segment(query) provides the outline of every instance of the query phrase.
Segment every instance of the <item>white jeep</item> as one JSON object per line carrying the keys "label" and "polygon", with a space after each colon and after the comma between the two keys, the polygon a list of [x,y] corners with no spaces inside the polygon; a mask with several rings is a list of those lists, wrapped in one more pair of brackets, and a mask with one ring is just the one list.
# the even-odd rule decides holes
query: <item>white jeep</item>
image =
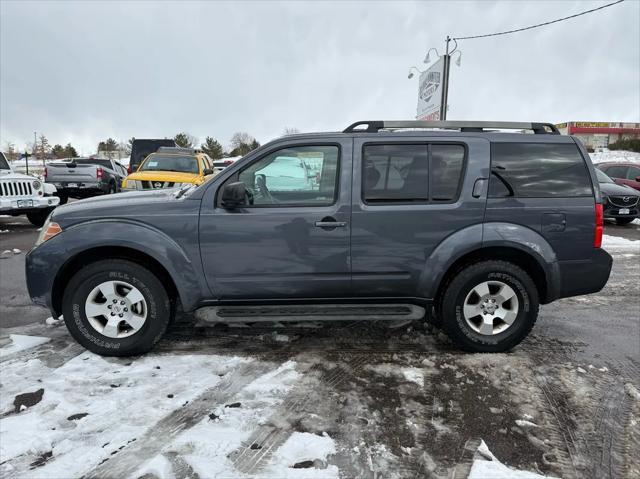
{"label": "white jeep", "polygon": [[0,214],[16,216],[25,214],[30,222],[36,226],[42,226],[50,213],[59,203],[59,198],[53,194],[57,191],[54,185],[44,183],[33,176],[17,173],[12,170],[4,154],[0,152]]}

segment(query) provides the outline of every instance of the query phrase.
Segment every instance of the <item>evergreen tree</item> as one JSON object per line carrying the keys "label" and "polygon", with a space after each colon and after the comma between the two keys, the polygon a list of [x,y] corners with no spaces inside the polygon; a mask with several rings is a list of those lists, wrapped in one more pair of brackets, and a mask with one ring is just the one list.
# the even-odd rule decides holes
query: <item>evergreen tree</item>
{"label": "evergreen tree", "polygon": [[224,153],[222,145],[218,141],[211,137],[207,136],[204,143],[201,145],[201,149],[212,159],[218,159],[223,157]]}
{"label": "evergreen tree", "polygon": [[78,157],[78,154],[75,148],[69,143],[67,143],[67,144],[64,148],[64,156],[62,157],[69,158],[74,158]]}
{"label": "evergreen tree", "polygon": [[187,148],[193,148],[197,141],[197,139],[191,135],[186,132],[181,132],[176,134],[174,138],[175,143],[178,147]]}
{"label": "evergreen tree", "polygon": [[65,158],[65,149],[62,145],[58,144],[57,144],[53,146],[51,151],[54,156],[58,159]]}

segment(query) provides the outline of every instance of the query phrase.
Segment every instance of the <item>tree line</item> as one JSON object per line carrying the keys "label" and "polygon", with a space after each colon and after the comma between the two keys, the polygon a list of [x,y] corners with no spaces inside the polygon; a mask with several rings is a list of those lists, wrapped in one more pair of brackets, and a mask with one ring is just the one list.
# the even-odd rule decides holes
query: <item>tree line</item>
{"label": "tree line", "polygon": [[[211,136],[207,136],[203,142],[199,143],[197,138],[184,131],[177,134],[173,138],[177,146],[185,148],[192,148],[201,150],[213,159],[229,157],[243,156],[259,147],[260,143],[251,135],[245,132],[235,132],[231,138],[229,148],[225,149],[219,141]],[[14,143],[9,141],[5,143],[4,153],[10,161],[14,161],[21,157],[27,156],[38,159],[58,159],[78,157],[78,153],[75,147],[69,142],[64,147],[60,144],[51,145],[47,137],[42,133],[34,143],[26,145],[23,154],[17,150]],[[110,157],[130,156],[134,137],[133,137],[123,143],[110,137],[97,143],[96,154],[103,154]],[[294,128],[287,128],[283,132],[284,136],[299,132]]]}

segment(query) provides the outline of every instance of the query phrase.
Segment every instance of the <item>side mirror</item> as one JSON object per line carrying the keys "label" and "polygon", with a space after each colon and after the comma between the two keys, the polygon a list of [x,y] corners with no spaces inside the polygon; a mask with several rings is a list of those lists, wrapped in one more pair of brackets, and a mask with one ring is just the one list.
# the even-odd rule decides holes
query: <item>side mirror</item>
{"label": "side mirror", "polygon": [[215,170],[211,169],[208,168],[203,170],[203,173],[206,177],[207,175],[211,175],[215,172],[213,171]]}
{"label": "side mirror", "polygon": [[224,208],[234,208],[246,205],[249,203],[248,199],[248,195],[245,184],[242,182],[234,182],[225,186],[222,192],[222,199],[221,203]]}

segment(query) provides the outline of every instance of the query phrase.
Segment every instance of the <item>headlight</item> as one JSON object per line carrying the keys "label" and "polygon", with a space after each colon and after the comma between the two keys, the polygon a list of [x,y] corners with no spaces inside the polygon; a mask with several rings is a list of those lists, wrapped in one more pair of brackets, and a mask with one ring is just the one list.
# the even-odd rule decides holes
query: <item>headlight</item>
{"label": "headlight", "polygon": [[51,221],[49,217],[43,226],[35,243],[34,247],[35,247],[50,239],[58,234],[62,232],[62,230],[59,224]]}
{"label": "headlight", "polygon": [[35,189],[39,189],[41,186],[41,182],[38,180],[34,180],[32,184],[33,188]]}

